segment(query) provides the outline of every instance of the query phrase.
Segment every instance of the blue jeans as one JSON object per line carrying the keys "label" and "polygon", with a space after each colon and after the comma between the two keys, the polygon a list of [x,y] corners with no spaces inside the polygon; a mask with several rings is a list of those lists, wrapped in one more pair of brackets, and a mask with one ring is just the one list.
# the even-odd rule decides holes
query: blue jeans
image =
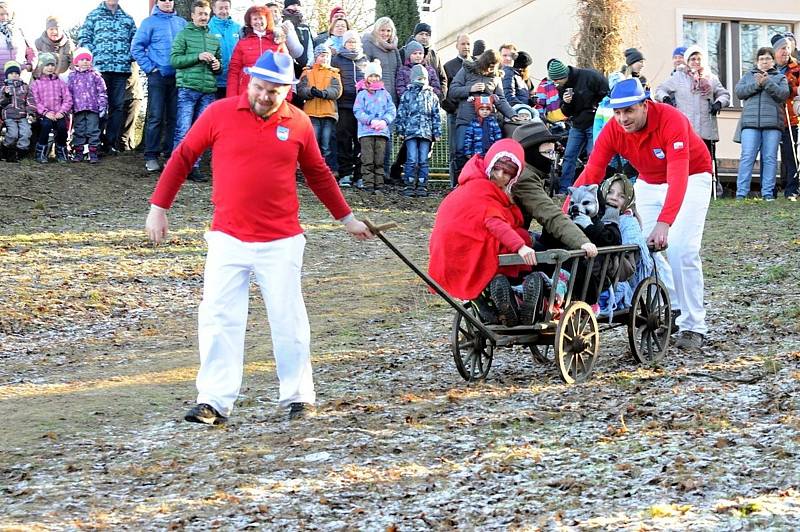
{"label": "blue jeans", "polygon": [[[426,187],[429,174],[429,168],[428,157],[431,146],[431,141],[423,138],[410,138],[405,141],[407,152],[407,156],[404,171],[405,172],[404,179],[406,186],[413,187],[415,183],[420,187]],[[415,171],[418,167],[418,173]]]}
{"label": "blue jeans", "polygon": [[40,128],[38,140],[38,144],[43,146],[48,144],[50,131],[54,131],[54,141],[57,146],[66,146],[68,134],[67,125],[67,118],[64,117],[55,121],[43,116],[40,119]]}
{"label": "blue jeans", "polygon": [[562,174],[560,180],[559,193],[566,193],[568,187],[574,183],[577,160],[585,147],[587,154],[591,153],[593,144],[592,127],[581,129],[573,127],[569,131],[568,138],[562,165]]}
{"label": "blue jeans", "polygon": [[460,173],[468,159],[464,152],[465,146],[464,146],[467,127],[467,124],[458,124],[455,129],[454,154],[455,164],[453,170],[455,177],[454,187],[457,184]]}
{"label": "blue jeans", "polygon": [[455,114],[447,114],[448,133],[449,163],[449,175],[451,188],[456,187],[458,174],[457,176],[456,143],[456,118]]}
{"label": "blue jeans", "polygon": [[[174,150],[186,135],[191,126],[208,106],[216,100],[216,93],[203,93],[196,90],[181,87],[177,89],[177,98],[176,121],[173,145]],[[195,163],[194,167],[199,167],[199,159]]]}
{"label": "blue jeans", "polygon": [[144,160],[156,160],[159,155],[162,151],[167,159],[171,153],[176,122],[177,104],[177,91],[174,76],[168,77],[162,76],[160,72],[155,71],[147,75],[148,83],[148,98],[144,137],[145,150],[144,155]]}
{"label": "blue jeans", "polygon": [[335,133],[336,121],[334,118],[318,117],[310,117],[311,121],[319,147],[328,167],[332,170],[336,167],[335,154],[332,148],[332,140],[335,140]]}
{"label": "blue jeans", "polygon": [[745,198],[749,193],[752,176],[752,172],[757,153],[761,153],[761,194],[762,198],[775,197],[775,190],[777,167],[777,154],[781,137],[781,131],[776,129],[760,129],[746,128],[741,131],[741,153],[737,181],[736,198]]}
{"label": "blue jeans", "polygon": [[101,140],[107,147],[117,149],[124,120],[124,107],[127,82],[131,73],[111,72],[103,72],[102,76],[106,84],[106,88],[108,99],[108,111],[107,116],[101,125],[101,130],[105,130]]}

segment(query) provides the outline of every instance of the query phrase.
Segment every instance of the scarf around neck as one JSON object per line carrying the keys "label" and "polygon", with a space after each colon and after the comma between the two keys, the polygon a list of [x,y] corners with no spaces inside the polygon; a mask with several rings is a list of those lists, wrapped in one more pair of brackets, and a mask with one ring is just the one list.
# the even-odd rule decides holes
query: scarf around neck
{"label": "scarf around neck", "polygon": [[709,96],[711,92],[711,84],[708,78],[704,76],[704,67],[701,67],[696,70],[686,70],[687,74],[692,78],[692,92],[701,94],[703,96]]}
{"label": "scarf around neck", "polygon": [[397,50],[398,46],[398,41],[396,36],[392,36],[392,41],[383,41],[373,34],[371,34],[370,39],[373,44],[384,52],[392,51],[393,50]]}

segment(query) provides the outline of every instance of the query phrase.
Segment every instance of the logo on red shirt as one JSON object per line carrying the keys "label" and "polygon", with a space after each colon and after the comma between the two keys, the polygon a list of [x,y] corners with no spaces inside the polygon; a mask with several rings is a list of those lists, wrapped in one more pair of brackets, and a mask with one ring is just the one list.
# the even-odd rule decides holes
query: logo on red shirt
{"label": "logo on red shirt", "polygon": [[289,128],[288,128],[284,126],[278,126],[277,129],[276,135],[279,140],[284,141],[288,140],[289,136]]}
{"label": "logo on red shirt", "polygon": [[665,158],[665,154],[663,150],[659,148],[654,148],[653,151],[654,155],[659,159],[663,159]]}

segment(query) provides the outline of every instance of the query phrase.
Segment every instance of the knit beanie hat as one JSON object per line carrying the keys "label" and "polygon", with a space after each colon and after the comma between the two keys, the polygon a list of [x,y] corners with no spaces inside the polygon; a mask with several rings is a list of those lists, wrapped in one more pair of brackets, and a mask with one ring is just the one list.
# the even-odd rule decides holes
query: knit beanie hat
{"label": "knit beanie hat", "polygon": [[413,35],[415,36],[420,33],[423,32],[430,34],[432,33],[431,27],[429,24],[422,22],[416,24],[413,31]]}
{"label": "knit beanie hat", "polygon": [[683,56],[687,49],[688,48],[684,46],[680,46],[675,48],[672,54],[673,57],[677,55]]}
{"label": "knit beanie hat", "polygon": [[492,167],[492,171],[497,169],[504,171],[508,174],[516,177],[519,171],[519,166],[509,157],[503,156],[496,161]]}
{"label": "knit beanie hat", "polygon": [[332,54],[331,53],[330,48],[325,44],[324,43],[315,47],[313,51],[314,55],[314,58],[316,58],[320,55],[324,53]]}
{"label": "knit beanie hat", "polygon": [[378,77],[382,77],[382,70],[380,60],[376,58],[376,59],[372,61],[367,63],[364,68],[364,77],[365,79],[371,75],[377,75]]}
{"label": "knit beanie hat", "polygon": [[4,65],[4,74],[6,79],[10,73],[14,73],[21,74],[21,68],[18,62],[14,61],[7,61]]}
{"label": "knit beanie hat", "polygon": [[771,42],[773,49],[777,50],[783,47],[788,43],[792,45],[793,49],[796,43],[793,33],[788,32],[772,35]]}
{"label": "knit beanie hat", "polygon": [[479,109],[483,108],[487,108],[494,112],[494,100],[493,96],[488,96],[482,95],[484,96],[476,96],[473,103],[476,113]]}
{"label": "knit beanie hat", "polygon": [[476,57],[480,56],[485,50],[486,49],[484,40],[479,39],[474,42],[473,47],[472,56]]}
{"label": "knit beanie hat", "polygon": [[359,33],[355,30],[347,30],[342,36],[342,48],[349,40],[354,40],[359,46],[361,42]]}
{"label": "knit beanie hat", "polygon": [[513,66],[516,70],[517,69],[521,70],[530,66],[533,62],[532,57],[528,53],[524,51],[519,51],[514,61]]}
{"label": "knit beanie hat", "polygon": [[547,66],[548,77],[553,81],[566,78],[569,76],[569,69],[564,63],[557,59],[553,58],[548,61]]}
{"label": "knit beanie hat", "polygon": [[688,63],[690,57],[696,53],[699,53],[701,56],[705,56],[705,52],[699,45],[693,45],[688,47],[684,53],[684,60]]}
{"label": "knit beanie hat", "polygon": [[301,7],[301,1],[299,0],[285,0],[284,3],[284,9],[290,6],[295,5],[299,7]]}
{"label": "knit beanie hat", "polygon": [[73,65],[77,65],[79,60],[84,59],[88,59],[91,63],[93,60],[93,56],[90,50],[84,47],[79,47],[81,48],[76,49],[74,53],[73,60]]}
{"label": "knit beanie hat", "polygon": [[639,61],[643,61],[645,59],[642,53],[638,49],[634,48],[629,48],[624,51],[626,65],[630,66]]}
{"label": "knit beanie hat", "polygon": [[342,17],[346,17],[346,13],[344,9],[340,6],[335,6],[335,7],[331,9],[329,17],[329,22],[333,22],[334,18],[336,15],[340,15]]}
{"label": "knit beanie hat", "polygon": [[46,52],[39,55],[39,62],[42,66],[53,65],[57,65],[57,57],[52,53]]}
{"label": "knit beanie hat", "polygon": [[49,16],[46,20],[46,29],[55,28],[59,28],[60,26],[60,22],[58,18],[54,16]]}
{"label": "knit beanie hat", "polygon": [[428,84],[428,74],[427,70],[423,64],[417,64],[412,67],[411,72],[411,82],[420,82],[419,84]]}
{"label": "knit beanie hat", "polygon": [[424,48],[421,44],[414,40],[413,40],[406,44],[405,48],[406,52],[406,57],[409,57],[413,53],[418,51],[424,53]]}

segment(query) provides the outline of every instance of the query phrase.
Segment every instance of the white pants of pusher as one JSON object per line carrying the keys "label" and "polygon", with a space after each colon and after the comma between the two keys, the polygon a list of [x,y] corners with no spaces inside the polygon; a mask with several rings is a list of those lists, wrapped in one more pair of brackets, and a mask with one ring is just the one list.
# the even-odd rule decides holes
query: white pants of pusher
{"label": "white pants of pusher", "polygon": [[301,274],[305,237],[301,235],[269,242],[243,242],[222,232],[210,231],[205,236],[208,246],[204,277],[203,298],[199,309],[198,324],[200,367],[196,381],[198,392],[197,402],[210,404],[225,416],[230,415],[242,383],[245,335],[248,312],[250,273],[254,274],[266,306],[271,332],[274,356],[280,385],[279,402],[282,407],[294,402],[315,403],[315,398],[310,353],[310,328],[301,290]]}
{"label": "white pants of pusher", "polygon": [[[705,335],[707,331],[704,303],[704,280],[700,253],[703,231],[710,200],[712,177],[709,172],[689,175],[686,193],[678,214],[669,230],[667,256],[666,261],[662,253],[655,254],[659,277],[668,289],[673,310],[680,310],[681,314],[677,321],[678,330],[691,331]],[[664,204],[668,186],[664,184],[653,185],[638,179],[634,185],[637,208],[642,218],[643,232],[645,239],[652,232]]]}

